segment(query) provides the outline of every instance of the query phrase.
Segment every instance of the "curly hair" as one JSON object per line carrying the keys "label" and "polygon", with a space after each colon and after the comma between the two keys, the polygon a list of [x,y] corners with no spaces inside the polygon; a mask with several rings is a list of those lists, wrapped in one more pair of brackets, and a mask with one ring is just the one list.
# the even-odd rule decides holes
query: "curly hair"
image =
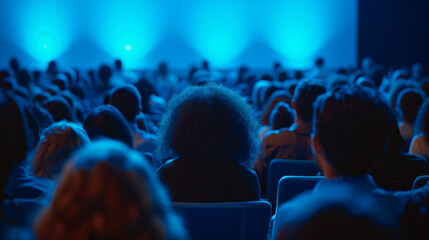
{"label": "curly hair", "polygon": [[174,158],[189,155],[205,156],[220,162],[236,162],[250,168],[252,164],[258,148],[257,129],[257,123],[253,109],[247,103],[243,98],[228,88],[218,85],[210,83],[202,86],[195,86],[189,87],[171,99],[168,105],[167,110],[161,119],[156,154],[158,162],[162,163],[170,158]]}
{"label": "curly hair", "polygon": [[64,169],[62,176],[62,180],[59,184],[51,204],[37,219],[35,227],[35,232],[38,239],[149,239],[185,239],[186,235],[180,220],[172,211],[166,193],[147,162],[138,153],[131,150],[123,143],[111,140],[101,140],[78,152],[74,155]]}

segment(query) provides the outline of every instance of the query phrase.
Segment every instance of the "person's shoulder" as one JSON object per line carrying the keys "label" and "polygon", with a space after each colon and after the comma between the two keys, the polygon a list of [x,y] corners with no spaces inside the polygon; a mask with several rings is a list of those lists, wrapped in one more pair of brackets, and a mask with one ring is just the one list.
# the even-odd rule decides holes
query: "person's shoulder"
{"label": "person's shoulder", "polygon": [[429,166],[429,164],[427,160],[422,156],[414,154],[403,152],[405,153],[401,153],[401,158],[405,161],[410,164],[421,164],[427,166]]}
{"label": "person's shoulder", "polygon": [[420,144],[422,143],[427,144],[425,140],[425,136],[423,134],[419,134],[419,135],[414,136],[412,140],[412,142],[416,142]]}
{"label": "person's shoulder", "polygon": [[295,133],[291,130],[288,128],[283,128],[281,129],[275,130],[271,130],[267,132],[264,136],[264,139],[269,139],[267,140],[274,139],[284,137],[284,136],[295,135]]}

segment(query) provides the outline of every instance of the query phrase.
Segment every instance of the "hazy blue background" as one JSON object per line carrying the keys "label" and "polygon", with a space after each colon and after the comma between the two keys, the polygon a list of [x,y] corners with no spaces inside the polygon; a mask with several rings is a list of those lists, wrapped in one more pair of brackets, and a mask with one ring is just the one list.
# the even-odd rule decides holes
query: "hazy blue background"
{"label": "hazy blue background", "polygon": [[161,60],[166,60],[175,69],[188,67],[192,63],[197,63],[203,58],[208,59],[214,67],[225,68],[234,67],[243,63],[256,68],[268,68],[276,60],[280,61],[286,66],[297,68],[309,68],[317,56],[324,56],[328,67],[353,66],[357,63],[358,0],[274,0],[268,1],[244,0],[217,0],[211,1],[189,0],[174,1],[168,0],[124,0],[120,1],[70,0],[23,0],[5,1],[1,0],[0,5],[0,21],[1,25],[0,40],[0,65],[4,67],[11,56],[17,56],[23,63],[41,67],[54,58],[63,66],[84,67],[92,67],[102,62],[109,62],[115,58],[121,58],[127,67],[154,67]]}

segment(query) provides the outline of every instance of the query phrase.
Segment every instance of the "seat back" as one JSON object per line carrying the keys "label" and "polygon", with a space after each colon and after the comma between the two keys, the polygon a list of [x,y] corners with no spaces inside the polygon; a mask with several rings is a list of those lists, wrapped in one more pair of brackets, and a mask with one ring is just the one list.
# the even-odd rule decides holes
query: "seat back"
{"label": "seat back", "polygon": [[282,177],[287,175],[290,176],[315,176],[320,171],[315,161],[313,160],[295,160],[275,159],[270,162],[268,170],[268,174],[267,193],[268,200],[272,205],[274,209],[276,205],[277,189],[279,181]]}
{"label": "seat back", "polygon": [[424,176],[420,176],[416,178],[413,184],[412,190],[413,188],[413,190],[423,186],[427,184],[429,180],[429,175],[422,175]]}
{"label": "seat back", "polygon": [[271,206],[269,202],[265,201],[250,201],[248,202],[224,203],[184,203],[174,202],[173,206],[176,211],[182,218],[188,233],[193,240],[206,240],[214,239],[248,240],[258,240],[267,238],[268,228],[271,216]]}
{"label": "seat back", "polygon": [[278,186],[277,201],[277,208],[283,203],[292,199],[296,196],[306,191],[312,190],[317,183],[325,177],[322,176],[285,176],[280,179]]}

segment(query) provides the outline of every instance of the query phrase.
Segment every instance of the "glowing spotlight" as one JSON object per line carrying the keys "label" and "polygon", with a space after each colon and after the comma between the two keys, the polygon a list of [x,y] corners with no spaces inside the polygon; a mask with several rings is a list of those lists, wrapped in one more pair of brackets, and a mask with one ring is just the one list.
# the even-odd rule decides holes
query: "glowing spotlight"
{"label": "glowing spotlight", "polygon": [[127,51],[131,51],[132,50],[132,46],[130,44],[126,44],[124,47],[125,50]]}
{"label": "glowing spotlight", "polygon": [[35,55],[39,60],[46,61],[50,60],[54,58],[59,55],[58,44],[58,39],[56,35],[50,32],[40,32],[36,38],[35,45],[35,50],[37,50],[37,52]]}

